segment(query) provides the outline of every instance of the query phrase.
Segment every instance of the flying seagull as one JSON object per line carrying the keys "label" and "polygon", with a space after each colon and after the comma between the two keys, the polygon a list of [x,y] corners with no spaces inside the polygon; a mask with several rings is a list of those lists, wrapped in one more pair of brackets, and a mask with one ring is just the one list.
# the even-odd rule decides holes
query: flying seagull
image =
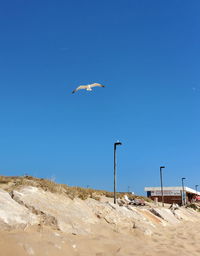
{"label": "flying seagull", "polygon": [[104,85],[97,83],[92,83],[94,84],[82,85],[78,87],[74,90],[73,91],[72,93],[74,93],[79,90],[82,89],[86,89],[88,91],[92,91],[92,88],[95,87],[106,87]]}

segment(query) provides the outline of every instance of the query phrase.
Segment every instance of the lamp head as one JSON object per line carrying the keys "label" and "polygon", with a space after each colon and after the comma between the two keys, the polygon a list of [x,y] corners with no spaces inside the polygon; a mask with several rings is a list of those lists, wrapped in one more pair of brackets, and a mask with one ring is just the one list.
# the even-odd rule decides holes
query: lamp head
{"label": "lamp head", "polygon": [[114,143],[115,146],[120,145],[122,145],[122,143],[118,141]]}
{"label": "lamp head", "polygon": [[165,168],[165,166],[160,166],[160,169]]}

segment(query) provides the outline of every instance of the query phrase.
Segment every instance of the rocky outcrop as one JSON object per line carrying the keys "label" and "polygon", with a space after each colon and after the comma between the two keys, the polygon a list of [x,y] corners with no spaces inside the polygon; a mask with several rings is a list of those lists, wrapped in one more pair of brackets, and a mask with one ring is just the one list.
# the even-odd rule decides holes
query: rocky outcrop
{"label": "rocky outcrop", "polygon": [[39,216],[41,224],[50,225],[56,229],[60,230],[64,232],[72,233],[77,234],[84,234],[90,232],[90,225],[96,223],[98,220],[88,207],[83,200],[79,199],[72,200],[66,196],[55,194],[50,192],[44,191],[35,187],[25,187],[18,191],[13,191],[13,199],[19,203],[23,205],[28,209]]}
{"label": "rocky outcrop", "polygon": [[38,216],[34,214],[30,211],[24,206],[18,203],[12,199],[9,193],[5,191],[0,189],[0,229],[3,230],[16,229],[21,228],[23,229],[30,225],[38,224],[39,222]]}
{"label": "rocky outcrop", "polygon": [[72,200],[65,195],[48,192],[36,187],[30,186],[25,186],[17,190],[13,190],[10,194],[4,190],[0,190],[0,230],[11,229],[23,229],[29,226],[37,225],[42,226],[47,226],[53,229],[72,234],[89,234],[93,232],[95,226],[103,223],[105,225],[118,232],[130,231],[136,229],[150,236],[158,227],[163,226],[175,225],[179,223],[183,220],[196,220],[200,214],[191,209],[180,208],[173,210],[151,205],[138,207],[130,205],[119,206],[114,204],[108,200],[103,202],[92,199],[83,200],[76,198]]}

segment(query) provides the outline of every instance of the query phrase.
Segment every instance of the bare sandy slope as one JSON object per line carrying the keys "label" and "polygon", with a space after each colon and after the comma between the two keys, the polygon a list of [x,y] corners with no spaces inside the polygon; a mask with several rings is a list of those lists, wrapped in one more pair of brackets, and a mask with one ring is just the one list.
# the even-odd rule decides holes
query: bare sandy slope
{"label": "bare sandy slope", "polygon": [[195,256],[200,255],[200,223],[192,222],[182,222],[182,223],[173,227],[162,227],[155,233],[150,236],[146,236],[136,229],[135,229],[130,232],[119,233],[109,229],[107,225],[100,225],[95,227],[96,229],[94,234],[86,235],[76,235],[63,233],[57,230],[53,230],[48,227],[38,228],[40,227],[32,227],[24,231],[1,231],[0,236],[0,255],[5,256],[23,256],[27,255],[46,256],[61,256],[68,255],[77,256],[81,255],[86,256],[109,256],[113,255],[120,256],[132,255],[143,256],[177,256],[178,254],[188,256],[190,255]]}

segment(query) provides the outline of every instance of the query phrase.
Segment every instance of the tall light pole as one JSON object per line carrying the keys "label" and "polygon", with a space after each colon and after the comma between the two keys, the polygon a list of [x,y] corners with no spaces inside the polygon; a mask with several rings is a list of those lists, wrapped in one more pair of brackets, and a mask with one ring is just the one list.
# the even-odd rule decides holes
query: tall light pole
{"label": "tall light pole", "polygon": [[185,198],[184,185],[184,180],[187,178],[182,178],[182,205],[185,205]]}
{"label": "tall light pole", "polygon": [[160,166],[160,175],[161,189],[162,203],[163,208],[164,206],[164,201],[163,188],[162,174],[162,169],[166,168],[164,167],[166,166]]}
{"label": "tall light pole", "polygon": [[118,145],[122,145],[122,143],[118,141],[114,143],[114,204],[116,204],[116,148]]}

